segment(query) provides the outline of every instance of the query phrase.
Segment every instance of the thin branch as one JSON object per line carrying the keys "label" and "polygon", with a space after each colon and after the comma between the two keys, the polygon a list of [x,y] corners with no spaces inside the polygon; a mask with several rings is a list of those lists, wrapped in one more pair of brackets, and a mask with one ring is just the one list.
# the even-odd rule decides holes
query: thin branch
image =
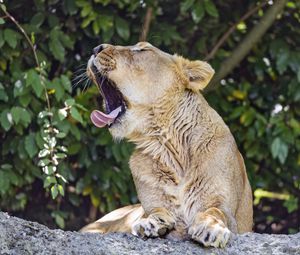
{"label": "thin branch", "polygon": [[276,19],[277,15],[281,13],[287,1],[288,0],[278,0],[274,1],[273,5],[267,10],[265,14],[261,19],[259,23],[258,22],[239,44],[229,57],[221,64],[220,68],[213,79],[205,90],[205,93],[214,89],[219,85],[221,80],[229,74],[242,60],[251,50],[255,44],[259,41]]}
{"label": "thin branch", "polygon": [[204,60],[207,61],[213,58],[218,50],[224,43],[233,32],[235,31],[238,24],[246,20],[260,9],[266,5],[268,1],[266,1],[258,5],[251,9],[247,12],[235,23],[228,29],[218,41],[211,51],[207,55]]}
{"label": "thin branch", "polygon": [[44,78],[42,74],[42,70],[39,62],[35,47],[32,43],[30,39],[27,34],[23,28],[18,22],[6,9],[7,8],[1,8],[2,10],[9,19],[14,23],[24,36],[26,39],[32,50],[36,64],[39,74],[42,86],[44,87],[47,105],[49,112],[51,111],[51,107],[50,102],[48,95],[46,86],[44,82]]}
{"label": "thin branch", "polygon": [[151,22],[153,9],[152,7],[148,7],[146,13],[144,20],[143,26],[139,39],[139,41],[146,41],[147,39],[148,34]]}

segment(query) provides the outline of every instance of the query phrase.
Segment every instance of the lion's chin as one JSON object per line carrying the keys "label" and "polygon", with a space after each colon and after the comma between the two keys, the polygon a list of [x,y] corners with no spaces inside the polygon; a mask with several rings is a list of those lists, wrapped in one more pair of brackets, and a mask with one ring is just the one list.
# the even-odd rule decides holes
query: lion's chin
{"label": "lion's chin", "polygon": [[117,122],[109,127],[109,131],[114,139],[118,141],[119,140],[126,139],[130,141],[134,142],[136,138],[140,137],[141,135],[144,136],[146,132],[147,134],[148,129],[151,125],[148,120],[147,116],[141,116],[137,110],[136,112],[136,109],[129,108],[131,109],[127,109],[125,113],[121,116]]}

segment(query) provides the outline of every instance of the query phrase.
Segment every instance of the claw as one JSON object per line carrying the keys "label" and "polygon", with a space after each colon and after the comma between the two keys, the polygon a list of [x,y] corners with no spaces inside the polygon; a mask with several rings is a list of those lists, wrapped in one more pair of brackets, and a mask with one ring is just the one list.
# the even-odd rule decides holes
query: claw
{"label": "claw", "polygon": [[192,227],[189,229],[189,233],[194,240],[198,242],[203,244],[206,247],[212,246],[213,247],[219,247],[224,248],[228,242],[230,238],[231,233],[229,229],[221,224],[219,223],[212,225],[207,222],[202,222],[197,225]]}

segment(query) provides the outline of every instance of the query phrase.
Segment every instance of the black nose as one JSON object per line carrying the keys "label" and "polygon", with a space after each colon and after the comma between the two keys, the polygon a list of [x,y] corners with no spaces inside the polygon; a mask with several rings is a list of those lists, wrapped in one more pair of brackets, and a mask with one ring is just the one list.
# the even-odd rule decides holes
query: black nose
{"label": "black nose", "polygon": [[94,56],[95,56],[104,49],[103,45],[101,44],[99,45],[93,49],[93,52]]}

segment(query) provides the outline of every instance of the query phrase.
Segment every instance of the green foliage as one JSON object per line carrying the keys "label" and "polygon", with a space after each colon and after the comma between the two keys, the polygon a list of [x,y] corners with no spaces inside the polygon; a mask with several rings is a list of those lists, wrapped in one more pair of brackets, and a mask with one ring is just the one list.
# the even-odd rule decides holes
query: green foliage
{"label": "green foliage", "polygon": [[[1,210],[31,212],[38,197],[48,214],[60,228],[67,227],[69,222],[78,216],[86,217],[89,213],[87,208],[95,207],[104,213],[122,205],[136,202],[136,197],[128,166],[132,145],[125,142],[115,144],[106,130],[93,127],[89,118],[91,110],[101,107],[96,86],[91,86],[83,92],[76,86],[71,86],[72,78],[84,88],[86,81],[82,75],[93,47],[100,43],[135,44],[138,40],[147,6],[153,7],[153,15],[148,38],[151,43],[171,53],[176,52],[192,59],[204,59],[222,35],[250,9],[260,1],[236,1],[188,0],[180,1],[76,0],[50,1],[34,0],[31,5],[24,1],[5,1],[5,8],[18,20],[35,46],[42,69],[37,68],[32,51],[20,30],[4,15],[0,15],[0,127],[1,142],[0,179],[0,206]],[[289,212],[299,212],[300,166],[300,57],[299,2],[288,1],[285,11],[275,22],[259,43],[235,70],[221,82],[225,85],[206,95],[210,103],[221,115],[229,126],[245,159],[249,177],[254,190],[260,189],[289,195],[283,204]],[[239,24],[237,29],[220,48],[211,62],[215,69],[236,49],[242,39],[264,14],[263,8],[244,22]],[[47,109],[45,93],[50,97],[51,109]]]}

